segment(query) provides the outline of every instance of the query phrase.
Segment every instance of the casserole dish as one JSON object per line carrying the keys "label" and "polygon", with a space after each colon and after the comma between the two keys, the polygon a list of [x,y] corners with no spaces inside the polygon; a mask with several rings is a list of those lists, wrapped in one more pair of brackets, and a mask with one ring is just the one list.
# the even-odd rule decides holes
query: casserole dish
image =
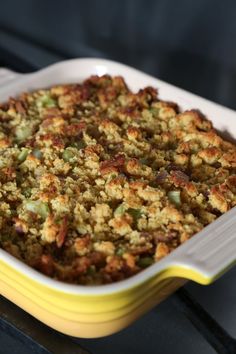
{"label": "casserole dish", "polygon": [[[49,278],[39,273],[0,249],[0,284],[1,294],[46,324],[64,333],[79,337],[98,337],[111,334],[125,327],[185,283],[188,279],[196,281],[202,284],[210,284],[235,263],[236,237],[234,230],[236,226],[236,208],[233,208],[204,229],[169,255],[140,273],[128,279],[114,284],[93,286],[70,285]],[[136,90],[144,86],[153,86],[159,88],[159,98],[177,102],[182,109],[198,108],[211,120],[216,128],[226,134],[235,132],[236,139],[236,114],[232,111],[181,90],[145,74],[121,64],[101,59],[76,59],[57,64],[33,74],[22,75],[3,69],[0,73],[0,98],[2,102],[10,96],[15,96],[24,91],[28,91],[59,84],[78,82],[93,74],[98,75],[109,74],[123,76],[131,89]]]}

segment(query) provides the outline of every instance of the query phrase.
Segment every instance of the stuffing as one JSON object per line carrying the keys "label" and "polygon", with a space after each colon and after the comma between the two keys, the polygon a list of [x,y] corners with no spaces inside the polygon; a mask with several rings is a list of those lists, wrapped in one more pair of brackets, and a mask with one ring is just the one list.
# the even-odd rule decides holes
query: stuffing
{"label": "stuffing", "polygon": [[69,283],[95,285],[118,281],[130,277],[166,256],[236,204],[236,146],[220,137],[211,124],[197,109],[181,112],[176,103],[159,100],[156,88],[148,87],[132,93],[121,76],[90,76],[82,83],[59,85],[23,94],[17,98],[11,98],[0,106],[0,247],[39,271],[53,278]]}

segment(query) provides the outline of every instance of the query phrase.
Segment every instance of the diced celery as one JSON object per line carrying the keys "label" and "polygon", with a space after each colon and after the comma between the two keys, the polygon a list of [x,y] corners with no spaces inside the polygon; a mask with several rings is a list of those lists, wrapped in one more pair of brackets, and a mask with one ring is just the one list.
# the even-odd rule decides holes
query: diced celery
{"label": "diced celery", "polygon": [[118,216],[118,217],[123,215],[125,212],[125,208],[123,204],[121,204],[115,209],[114,214],[114,216]]}
{"label": "diced celery", "polygon": [[46,218],[49,213],[49,209],[48,204],[39,200],[35,200],[37,201],[27,201],[26,206],[26,210],[27,210],[39,215],[44,219],[46,219]]}
{"label": "diced celery", "polygon": [[84,141],[83,140],[79,140],[71,144],[71,146],[77,148],[78,150],[83,149],[87,146],[86,145]]}
{"label": "diced celery", "polygon": [[158,117],[160,110],[161,109],[156,107],[152,107],[151,106],[150,111],[154,117]]}
{"label": "diced celery", "polygon": [[27,148],[23,148],[19,154],[18,156],[18,160],[21,162],[25,161],[26,157],[27,158],[29,151]]}
{"label": "diced celery", "polygon": [[117,256],[121,256],[125,253],[125,249],[123,247],[119,247],[116,252]]}
{"label": "diced celery", "polygon": [[26,187],[28,188],[24,188],[22,191],[22,193],[26,198],[30,198],[30,197],[32,193],[32,191],[30,187]]}
{"label": "diced celery", "polygon": [[139,259],[137,263],[138,263],[138,266],[142,267],[140,268],[145,268],[153,264],[154,262],[153,258],[151,257],[143,257]]}
{"label": "diced celery", "polygon": [[36,102],[36,106],[39,108],[37,109],[48,108],[56,107],[56,103],[54,99],[47,94],[45,94],[37,98]]}
{"label": "diced celery", "polygon": [[169,191],[167,195],[170,201],[177,206],[180,206],[181,205],[181,201],[180,192],[179,190],[174,190],[176,191]]}
{"label": "diced celery", "polygon": [[129,208],[127,211],[132,217],[135,223],[136,221],[137,223],[137,221],[141,216],[142,214],[140,209],[137,209]]}
{"label": "diced celery", "polygon": [[63,160],[67,162],[68,162],[75,156],[73,151],[69,150],[70,149],[65,149],[62,155]]}

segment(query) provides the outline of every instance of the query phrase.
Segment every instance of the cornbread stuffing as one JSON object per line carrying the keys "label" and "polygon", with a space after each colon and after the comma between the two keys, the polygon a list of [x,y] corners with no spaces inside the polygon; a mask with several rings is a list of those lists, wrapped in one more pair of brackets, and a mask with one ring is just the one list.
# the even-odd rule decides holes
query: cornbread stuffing
{"label": "cornbread stuffing", "polygon": [[176,104],[159,100],[156,89],[148,86],[136,93],[131,92],[122,77],[92,76],[80,84],[68,84],[23,94],[0,105],[0,247],[39,271],[53,278],[70,283],[95,285],[114,282],[131,276],[161,259],[228,210],[236,205],[236,146],[220,137],[213,128],[211,123],[196,110],[181,112]]}

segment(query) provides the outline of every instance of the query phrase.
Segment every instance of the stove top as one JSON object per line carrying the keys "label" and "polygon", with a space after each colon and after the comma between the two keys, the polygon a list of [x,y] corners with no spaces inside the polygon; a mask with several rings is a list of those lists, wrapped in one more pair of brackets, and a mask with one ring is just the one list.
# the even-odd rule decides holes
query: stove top
{"label": "stove top", "polygon": [[[182,289],[159,305],[128,328],[118,333],[108,337],[99,339],[77,339],[65,336],[47,327],[5,299],[0,297],[0,354],[62,353],[87,353],[140,354],[147,353],[182,354],[186,353],[197,354],[211,354],[215,353],[230,354],[236,353],[236,346],[234,338],[236,338],[236,267],[212,285],[204,287],[190,282]],[[221,103],[225,103],[232,108],[236,109],[236,101],[232,94],[226,97],[219,94],[224,91],[220,84],[222,80],[222,71],[235,86],[236,71],[227,70],[227,74],[222,68],[209,62],[201,62],[197,65],[192,64],[186,69],[186,59],[181,58],[181,54],[176,55],[175,67],[168,52],[155,49],[149,58],[142,51],[122,57],[118,48],[116,53],[114,49],[104,48],[103,52],[98,53],[90,46],[78,45],[74,52],[49,44],[21,31],[16,31],[6,26],[0,26],[0,66],[5,66],[19,72],[30,72],[60,60],[75,56],[102,56],[121,61],[157,76],[162,79]],[[204,72],[214,81],[203,80]],[[219,90],[211,88],[221,86]]]}
{"label": "stove top", "polygon": [[235,268],[212,285],[205,287],[191,283],[187,285],[126,329],[108,337],[97,339],[79,339],[63,335],[49,328],[4,298],[0,298],[0,354],[29,354],[34,353],[77,354],[97,353],[129,354],[134,353],[138,354],[149,353],[181,354],[185,353],[198,354],[212,354],[216,353],[225,354],[236,354],[236,320],[234,314],[236,310],[235,305],[236,289],[233,285],[233,280],[236,276]]}

